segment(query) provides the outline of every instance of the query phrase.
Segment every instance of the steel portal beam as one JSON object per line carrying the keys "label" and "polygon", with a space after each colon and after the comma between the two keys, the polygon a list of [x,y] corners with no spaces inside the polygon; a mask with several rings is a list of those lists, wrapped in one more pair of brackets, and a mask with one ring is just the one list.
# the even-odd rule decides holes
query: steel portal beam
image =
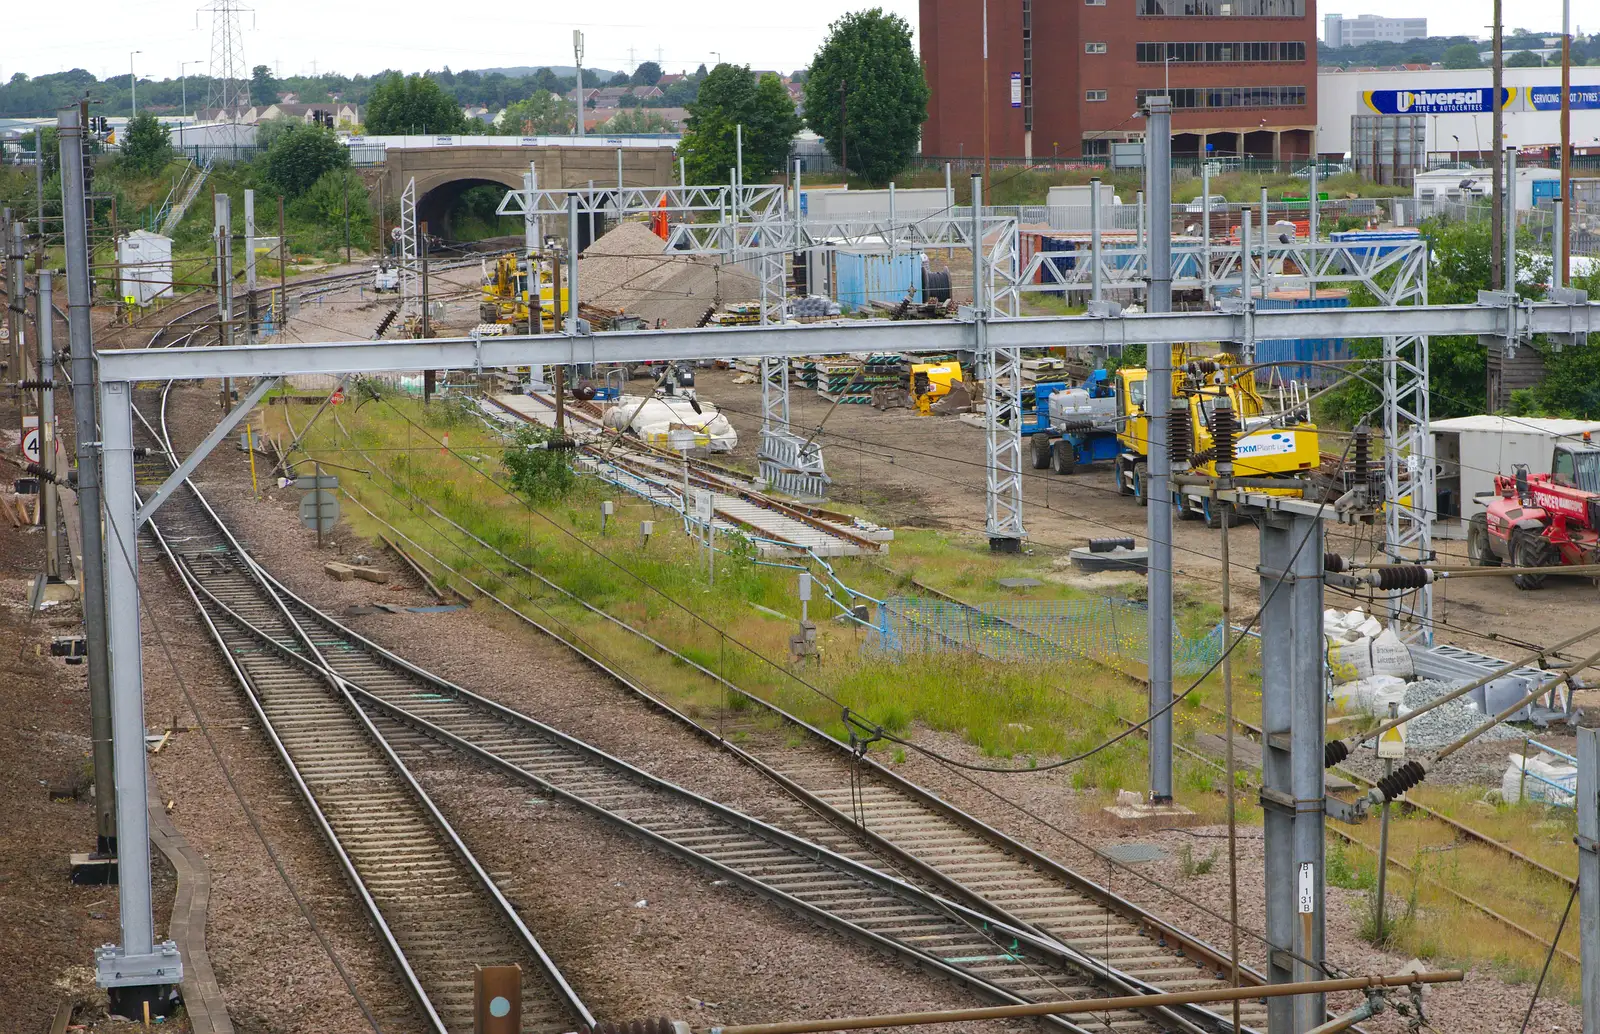
{"label": "steel portal beam", "polygon": [[[971,348],[972,326],[965,322],[880,322],[696,329],[474,338],[265,344],[230,348],[200,347],[120,350],[100,354],[102,380],[246,378],[295,374],[491,368],[507,366],[807,355],[829,352],[913,351],[939,353]],[[1600,304],[1523,303],[1513,308],[1473,304],[1261,311],[1252,316],[1256,339],[1425,335],[1505,335],[1509,322],[1516,333],[1600,333]],[[987,327],[991,347],[1100,346],[1239,340],[1246,334],[1245,317],[1240,313],[1208,312],[991,319]]]}
{"label": "steel portal beam", "polygon": [[277,378],[264,378],[247,394],[159,487],[155,493],[139,508],[136,517],[136,524],[141,527],[153,513],[192,474],[194,470],[226,435],[244,419],[277,382]]}

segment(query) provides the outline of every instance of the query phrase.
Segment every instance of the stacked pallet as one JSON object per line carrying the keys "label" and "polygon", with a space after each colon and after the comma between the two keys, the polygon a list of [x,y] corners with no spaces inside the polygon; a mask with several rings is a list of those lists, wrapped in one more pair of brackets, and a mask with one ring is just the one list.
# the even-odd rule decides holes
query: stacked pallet
{"label": "stacked pallet", "polygon": [[822,398],[842,404],[871,404],[874,388],[905,386],[909,372],[906,357],[897,353],[855,355],[847,361],[828,361],[817,364],[818,392]]}

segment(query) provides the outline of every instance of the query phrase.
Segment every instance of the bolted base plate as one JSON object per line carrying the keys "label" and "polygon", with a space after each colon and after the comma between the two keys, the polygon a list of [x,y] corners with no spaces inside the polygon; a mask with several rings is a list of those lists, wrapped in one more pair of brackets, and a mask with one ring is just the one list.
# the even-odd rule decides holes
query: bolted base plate
{"label": "bolted base plate", "polygon": [[180,952],[175,942],[169,940],[156,944],[151,954],[129,955],[118,945],[108,944],[96,950],[96,984],[107,989],[128,988],[153,988],[159,985],[176,986],[182,979],[182,964]]}

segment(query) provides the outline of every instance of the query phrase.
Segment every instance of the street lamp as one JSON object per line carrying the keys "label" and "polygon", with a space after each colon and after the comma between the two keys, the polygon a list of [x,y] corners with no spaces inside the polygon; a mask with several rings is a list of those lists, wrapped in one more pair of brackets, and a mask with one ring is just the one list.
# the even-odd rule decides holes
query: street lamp
{"label": "street lamp", "polygon": [[200,59],[180,62],[180,72],[183,115],[186,120],[189,116],[186,98],[186,65],[192,63],[200,63]]}
{"label": "street lamp", "polygon": [[135,50],[129,52],[130,64],[130,115],[136,115],[136,78],[134,72],[134,67],[133,56],[143,52],[140,50]]}
{"label": "street lamp", "polygon": [[1452,138],[1455,142],[1455,164],[1459,166],[1460,162],[1459,151],[1460,153],[1460,139],[1459,135],[1452,134]]}

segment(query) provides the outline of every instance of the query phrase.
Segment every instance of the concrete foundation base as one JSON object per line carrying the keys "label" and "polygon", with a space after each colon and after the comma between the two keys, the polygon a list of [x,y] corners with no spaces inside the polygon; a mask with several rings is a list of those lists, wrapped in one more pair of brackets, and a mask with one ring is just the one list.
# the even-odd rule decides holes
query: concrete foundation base
{"label": "concrete foundation base", "polygon": [[1135,803],[1119,802],[1102,809],[1104,814],[1116,820],[1119,824],[1134,828],[1144,828],[1174,826],[1185,826],[1199,824],[1201,818],[1190,808],[1171,802],[1153,803],[1145,802]]}
{"label": "concrete foundation base", "polygon": [[1106,552],[1093,552],[1085,547],[1078,547],[1068,551],[1071,562],[1078,570],[1088,573],[1111,571],[1123,571],[1141,574],[1147,573],[1148,550],[1143,547],[1128,549],[1122,547]]}
{"label": "concrete foundation base", "polygon": [[117,883],[118,868],[115,856],[103,856],[84,853],[74,853],[69,857],[71,882],[76,885],[113,885]]}

